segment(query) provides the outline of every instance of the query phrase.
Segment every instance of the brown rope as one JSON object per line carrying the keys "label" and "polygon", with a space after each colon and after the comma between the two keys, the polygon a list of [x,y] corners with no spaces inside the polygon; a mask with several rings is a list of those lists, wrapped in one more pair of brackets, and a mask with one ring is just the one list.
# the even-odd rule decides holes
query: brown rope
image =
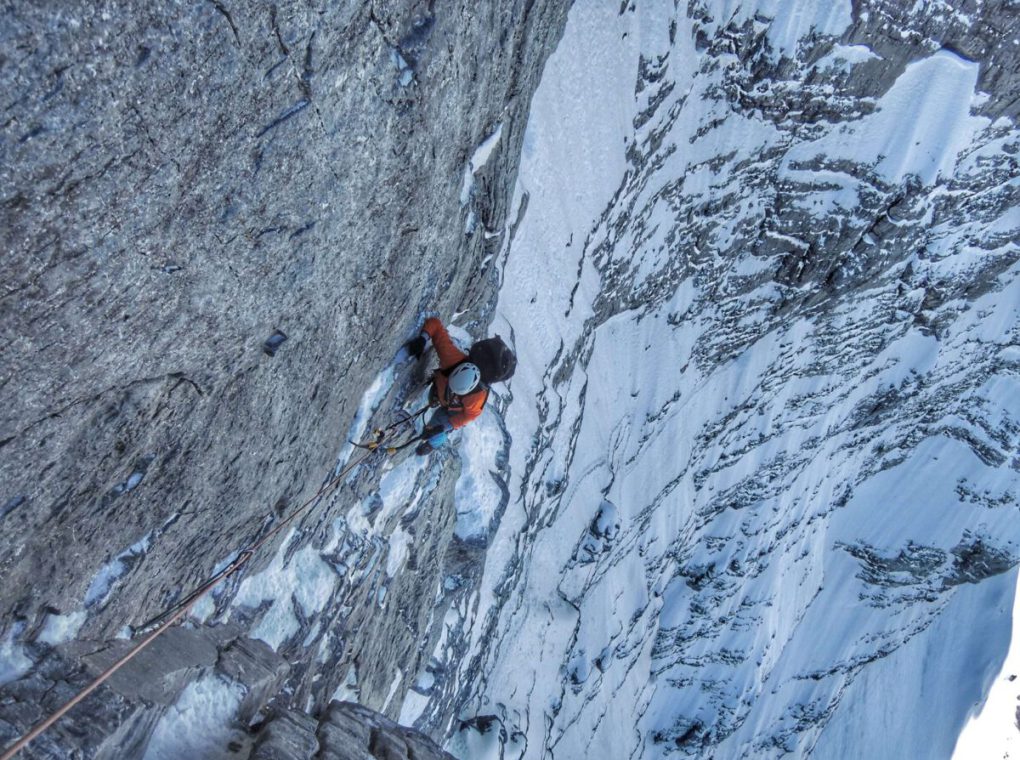
{"label": "brown rope", "polygon": [[50,716],[26,733],[5,751],[0,760],[10,760],[22,749],[50,727],[76,705],[101,685],[143,649],[184,616],[202,596],[246,564],[255,552],[337,484],[356,467],[368,459],[377,450],[373,449],[346,466],[335,476],[320,487],[319,491],[264,536],[242,551],[230,565],[186,597],[182,602],[162,613],[141,629],[143,630],[165,615],[171,615],[165,621],[101,673],[81,691]]}
{"label": "brown rope", "polygon": [[[383,447],[377,447],[369,450],[363,455],[343,468],[338,474],[321,486],[318,492],[305,502],[264,536],[243,550],[230,566],[211,579],[215,585],[233,573],[249,560],[254,553],[319,499],[323,497],[355,468]],[[192,604],[208,590],[203,586],[192,593],[174,607],[169,608],[145,623],[135,631],[135,635],[143,634],[152,626],[157,625],[162,618],[175,612],[178,607]],[[0,760],[7,760],[4,756]]]}
{"label": "brown rope", "polygon": [[[102,684],[143,649],[181,618],[194,604],[202,594],[199,594],[145,638],[112,664],[81,691],[50,716],[22,737],[3,754],[0,760],[10,760],[17,753],[51,726]],[[221,578],[207,583],[203,589],[203,594],[217,584]]]}

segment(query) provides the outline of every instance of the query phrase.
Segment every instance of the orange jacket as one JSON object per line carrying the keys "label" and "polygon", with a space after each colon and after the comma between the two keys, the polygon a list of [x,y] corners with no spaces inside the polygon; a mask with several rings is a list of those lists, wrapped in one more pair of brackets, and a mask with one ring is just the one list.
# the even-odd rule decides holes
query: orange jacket
{"label": "orange jacket", "polygon": [[[450,421],[455,429],[462,427],[481,414],[488,395],[488,388],[481,387],[463,397],[448,392],[448,378],[443,372],[438,371],[433,374],[433,385],[439,404],[448,411]],[[468,356],[454,345],[446,329],[439,319],[433,317],[426,320],[423,330],[431,338],[440,361],[440,370],[449,369],[466,360]]]}

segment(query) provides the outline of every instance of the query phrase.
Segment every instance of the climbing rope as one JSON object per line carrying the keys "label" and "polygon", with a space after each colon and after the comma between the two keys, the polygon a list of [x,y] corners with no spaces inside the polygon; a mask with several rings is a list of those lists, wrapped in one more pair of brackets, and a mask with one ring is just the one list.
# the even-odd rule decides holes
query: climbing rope
{"label": "climbing rope", "polygon": [[[389,435],[402,426],[410,424],[413,428],[414,421],[430,408],[427,406],[412,415],[407,416],[386,427],[373,431],[373,438],[367,445],[348,441],[354,446],[367,450],[366,454],[345,466],[342,471],[327,481],[320,487],[319,491],[260,539],[240,552],[236,559],[211,579],[217,583],[235,572],[263,545],[325,495],[359,465],[368,459],[375,451],[380,450],[381,443]],[[197,589],[174,606],[160,613],[132,631],[134,637],[143,635],[182,607],[191,605],[208,590],[203,586]],[[383,450],[391,454],[403,449],[420,439],[418,435],[412,435],[409,440],[395,447],[388,447]]]}
{"label": "climbing rope", "polygon": [[183,618],[201,597],[246,565],[255,553],[283,529],[323,497],[358,466],[368,460],[376,451],[383,450],[391,453],[405,448],[421,438],[416,434],[397,447],[379,448],[381,444],[389,434],[403,425],[411,423],[426,412],[426,408],[383,429],[374,431],[372,444],[353,444],[368,451],[348,464],[342,470],[323,484],[315,494],[264,535],[241,551],[233,561],[172,607],[162,612],[133,631],[134,637],[145,636],[65,704],[19,739],[0,756],[0,760],[10,760],[21,750],[50,727],[168,629]]}
{"label": "climbing rope", "polygon": [[[352,441],[348,441],[352,446],[373,451],[379,448],[390,432],[400,426],[408,424],[413,424],[415,420],[424,415],[431,407],[427,405],[413,414],[403,412],[406,416],[389,426],[373,430],[372,439],[365,443],[359,443]],[[400,445],[386,448],[387,454],[393,454],[403,449],[417,441],[419,437],[415,436]]]}

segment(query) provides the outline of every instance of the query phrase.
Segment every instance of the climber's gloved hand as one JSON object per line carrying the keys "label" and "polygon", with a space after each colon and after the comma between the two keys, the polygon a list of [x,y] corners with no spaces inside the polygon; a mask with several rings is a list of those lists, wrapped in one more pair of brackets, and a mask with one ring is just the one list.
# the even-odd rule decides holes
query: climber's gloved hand
{"label": "climber's gloved hand", "polygon": [[410,356],[416,359],[419,359],[425,351],[427,344],[427,335],[423,332],[422,334],[408,341],[404,346]]}

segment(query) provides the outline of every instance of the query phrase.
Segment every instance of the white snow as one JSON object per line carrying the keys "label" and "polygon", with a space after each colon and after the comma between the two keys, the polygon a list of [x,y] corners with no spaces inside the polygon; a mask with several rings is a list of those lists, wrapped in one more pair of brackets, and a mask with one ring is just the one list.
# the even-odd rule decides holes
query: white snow
{"label": "white snow", "polygon": [[397,668],[386,697],[380,710],[381,713],[385,713],[391,702],[396,695],[404,675],[401,670]]}
{"label": "white snow", "polygon": [[[197,601],[192,607],[188,617],[194,623],[207,623],[216,611],[216,601],[224,592],[227,587],[221,584],[215,587]],[[239,556],[239,550],[234,550],[222,560],[217,563],[213,568],[210,575],[214,576],[221,572]]]}
{"label": "white snow", "polygon": [[485,541],[493,519],[502,499],[502,491],[492,475],[499,470],[495,461],[495,455],[502,446],[503,436],[496,415],[487,410],[480,417],[462,429],[462,440],[458,450],[461,462],[461,473],[455,487],[454,502],[457,514],[455,533],[461,540]]}
{"label": "white snow", "polygon": [[94,578],[86,592],[84,603],[88,607],[97,604],[103,605],[107,603],[117,583],[128,570],[131,565],[136,563],[149,549],[152,534],[150,532],[122,552],[101,568]]}
{"label": "white snow", "polygon": [[402,725],[412,726],[421,716],[427,708],[430,700],[429,696],[422,694],[412,688],[407,692],[401,705],[401,710],[397,721]]}
{"label": "white snow", "polygon": [[[723,83],[724,68],[703,68],[682,6],[670,41],[671,2],[647,2],[628,8],[576,3],[533,101],[512,208],[528,193],[528,213],[496,259],[504,274],[492,332],[514,333],[520,362],[505,423],[510,438],[509,503],[497,525],[487,507],[499,503],[489,485],[503,431],[480,420],[464,430],[457,498],[458,534],[480,536],[494,530],[478,595],[451,609],[432,657],[462,679],[459,662],[484,663],[474,715],[498,713],[525,757],[660,757],[689,720],[728,731],[713,752],[720,757],[797,755],[816,745],[815,757],[883,757],[890,747],[924,747],[948,757],[970,705],[979,700],[1005,644],[998,610],[1015,581],[1001,578],[929,591],[934,600],[908,598],[924,581],[884,589],[861,579],[862,563],[847,547],[870,546],[878,558],[895,558],[918,537],[943,563],[974,529],[1008,546],[1016,535],[1010,510],[975,506],[960,495],[960,482],[978,481],[984,494],[1009,494],[1019,483],[1011,467],[989,468],[949,428],[986,441],[991,433],[962,410],[982,408],[984,422],[1013,430],[1017,384],[1000,375],[950,406],[904,406],[903,420],[867,419],[878,395],[926,387],[925,399],[957,399],[956,368],[984,349],[1013,339],[1020,312],[1016,271],[935,337],[909,324],[927,291],[916,287],[897,296],[902,324],[879,328],[895,310],[881,298],[840,303],[822,317],[793,317],[766,330],[778,294],[774,283],[734,300],[731,277],[757,277],[776,264],[741,255],[723,263],[715,257],[761,218],[772,188],[746,187],[736,166],[754,161],[764,149],[787,149],[779,178],[815,187],[796,201],[819,216],[853,213],[868,186],[841,167],[808,172],[802,164],[817,158],[868,164],[890,184],[915,176],[930,187],[981,161],[971,148],[989,122],[972,114],[978,66],[944,50],[911,63],[868,115],[792,139],[773,124],[710,96]],[[805,34],[840,35],[850,23],[850,3],[744,3],[713,3],[710,27],[776,17],[767,34],[776,53],[794,56]],[[684,197],[714,201],[736,192],[740,201],[710,212],[722,223],[709,240],[672,240],[677,201],[665,190],[682,176]],[[967,233],[938,228],[917,268],[945,278],[989,255],[960,245]],[[510,756],[499,732],[468,729],[451,738],[448,748],[460,757]],[[658,91],[654,84],[634,93],[639,55],[664,67],[661,81],[675,84],[650,120],[634,122]],[[681,278],[668,268],[678,260],[704,277],[686,277],[666,303],[643,303],[638,290],[658,277]],[[746,341],[711,363],[700,357],[720,327],[745,330]],[[599,295],[635,302],[581,337]],[[836,45],[823,66],[856,65],[877,57],[865,47]],[[627,149],[654,153],[656,173],[637,179]],[[555,376],[565,351],[589,354],[586,368]],[[427,700],[411,692],[400,715],[413,721],[425,712]],[[977,617],[993,628],[980,652],[969,623]],[[457,634],[469,639],[469,653],[449,660]],[[619,293],[607,292],[609,267],[626,282]],[[806,242],[772,232],[799,251]],[[883,347],[868,353],[863,343],[881,337]],[[1000,224],[1005,238],[1015,220],[1007,213]]]}
{"label": "white snow", "polygon": [[368,433],[368,426],[374,413],[391,388],[394,380],[395,364],[390,363],[373,381],[363,395],[357,412],[348,431],[347,438],[342,446],[334,472],[334,476],[339,474],[350,460],[356,448],[350,443],[365,441]]}
{"label": "white snow", "polygon": [[378,493],[383,503],[383,508],[377,518],[377,522],[385,522],[393,515],[405,509],[412,501],[418,485],[418,477],[427,466],[428,460],[417,456],[404,459],[399,465],[388,472],[381,479]]}
{"label": "white snow", "polygon": [[[982,655],[980,659],[968,663],[973,670],[983,670],[993,681],[986,686],[987,696],[983,702],[972,705],[968,721],[959,737],[952,755],[955,760],[970,760],[974,758],[1002,758],[1020,757],[1020,731],[1018,713],[1020,709],[1020,595],[1016,587],[1016,569],[1002,579],[1010,586],[1001,595],[998,607],[1004,611],[1012,591],[1011,639],[1005,660],[999,668],[994,661],[994,653],[1001,650],[1001,646],[989,646],[984,651],[974,654]],[[991,636],[1002,637],[1006,631],[1006,625],[988,620],[988,611],[992,606],[986,605],[974,612],[973,620],[980,621]]]}
{"label": "white snow", "polygon": [[479,144],[465,167],[460,196],[460,202],[462,206],[469,202],[474,183],[474,176],[486,165],[500,140],[502,131],[502,123],[499,123],[494,131]]}
{"label": "white snow", "polygon": [[335,700],[353,702],[359,702],[360,692],[358,686],[358,679],[356,666],[351,663],[344,681],[335,689],[331,699]]}
{"label": "white snow", "polygon": [[797,145],[789,151],[784,161],[786,171],[796,176],[797,170],[791,164],[821,156],[828,161],[840,159],[875,164],[876,171],[890,182],[897,183],[909,174],[916,175],[925,184],[933,184],[937,178],[951,176],[958,156],[971,142],[975,134],[990,124],[988,119],[971,115],[970,109],[977,82],[980,64],[965,60],[950,52],[943,50],[908,65],[892,87],[880,100],[876,112],[835,131],[830,131],[815,141]]}
{"label": "white snow", "polygon": [[824,69],[832,67],[848,70],[859,64],[872,60],[878,60],[882,58],[865,45],[846,45],[836,44],[831,52],[817,61],[815,65],[820,69]]}
{"label": "white snow", "polygon": [[[184,758],[201,758],[205,760],[227,760],[247,756],[246,748],[250,748],[251,740],[236,722],[236,714],[244,695],[244,686],[210,675],[191,683],[185,688],[177,702],[169,708],[156,725],[145,752],[143,760],[180,760]],[[241,748],[234,752],[228,747],[232,743]]]}
{"label": "white snow", "polygon": [[398,527],[389,538],[389,550],[387,556],[386,574],[390,577],[395,577],[402,568],[406,562],[414,537],[402,528]]}
{"label": "white snow", "polygon": [[313,617],[324,609],[332,595],[338,582],[337,574],[321,557],[317,549],[309,545],[297,551],[287,561],[285,548],[295,539],[296,530],[292,529],[282,543],[281,548],[265,570],[245,578],[232,602],[232,606],[258,607],[265,602],[271,602],[269,609],[263,613],[250,635],[265,642],[276,650],[299,631],[300,625],[291,604],[299,604],[305,616]]}
{"label": "white snow", "polygon": [[74,639],[87,618],[87,614],[83,609],[67,614],[48,614],[36,640],[52,645],[57,645]]}
{"label": "white snow", "polygon": [[17,623],[12,625],[6,637],[0,644],[0,686],[20,679],[32,667],[33,662],[26,654],[22,645],[16,640],[24,628],[24,624]]}

